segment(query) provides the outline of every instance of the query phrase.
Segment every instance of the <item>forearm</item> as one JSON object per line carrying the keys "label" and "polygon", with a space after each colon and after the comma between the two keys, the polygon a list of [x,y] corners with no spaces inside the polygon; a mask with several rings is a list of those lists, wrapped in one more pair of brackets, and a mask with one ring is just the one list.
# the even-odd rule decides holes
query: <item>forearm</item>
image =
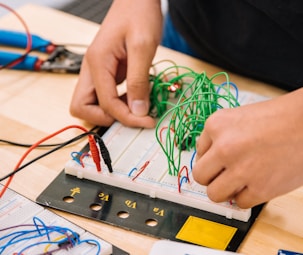
{"label": "forearm", "polygon": [[300,141],[303,142],[303,87],[297,90],[276,99],[274,99],[272,103],[275,104],[274,108],[276,111],[281,113],[278,118],[285,121],[280,121],[280,125],[283,125],[283,128],[289,132],[283,135],[290,136],[291,142],[296,142]]}

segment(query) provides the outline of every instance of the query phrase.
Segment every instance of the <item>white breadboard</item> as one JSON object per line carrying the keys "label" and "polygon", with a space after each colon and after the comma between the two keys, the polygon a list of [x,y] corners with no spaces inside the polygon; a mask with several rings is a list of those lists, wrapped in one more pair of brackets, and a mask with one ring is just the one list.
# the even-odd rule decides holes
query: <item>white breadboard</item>
{"label": "white breadboard", "polygon": [[[70,229],[78,234],[81,240],[88,239],[98,241],[101,247],[101,253],[97,253],[97,246],[90,243],[83,243],[68,249],[62,249],[54,254],[64,255],[67,254],[108,255],[112,254],[112,250],[113,248],[111,244],[95,236],[76,225],[68,221],[54,213],[42,207],[13,191],[8,189],[0,201],[0,248],[7,244],[8,238],[4,238],[14,232],[31,229],[30,226],[33,225],[33,217],[37,217],[42,220],[46,226],[58,226]],[[0,249],[0,254],[16,254],[25,247],[34,245],[30,248],[21,254],[23,255],[32,254],[45,254],[46,244],[35,246],[34,243],[37,242],[37,239],[28,239],[24,238],[24,241],[8,245],[6,249],[2,253]],[[50,240],[56,240],[58,237],[58,233],[50,232]],[[45,236],[38,239],[39,242],[47,241],[47,237]],[[18,225],[23,225],[16,228],[11,228]],[[49,249],[50,251],[53,247],[52,245]]]}
{"label": "white breadboard", "polygon": [[[251,215],[251,209],[241,209],[236,204],[231,201],[220,203],[215,203],[210,200],[206,193],[206,187],[198,184],[193,179],[191,172],[189,170],[189,182],[183,181],[181,187],[181,191],[178,185],[178,176],[173,176],[168,174],[168,165],[166,157],[156,139],[155,130],[151,129],[139,129],[126,127],[116,122],[109,128],[103,136],[103,139],[110,153],[113,167],[113,173],[109,173],[107,166],[102,161],[102,172],[97,172],[95,165],[90,157],[85,157],[83,161],[84,167],[74,160],[69,160],[65,166],[65,173],[68,174],[102,183],[147,195],[153,198],[159,198],[224,216],[231,219],[232,218],[242,221],[247,222]],[[242,92],[239,101],[241,105],[264,100],[267,98],[248,92]],[[181,165],[191,169],[191,165],[193,161],[193,152],[183,151],[181,155]],[[144,171],[138,177],[134,177],[141,171],[140,168],[149,162]]]}

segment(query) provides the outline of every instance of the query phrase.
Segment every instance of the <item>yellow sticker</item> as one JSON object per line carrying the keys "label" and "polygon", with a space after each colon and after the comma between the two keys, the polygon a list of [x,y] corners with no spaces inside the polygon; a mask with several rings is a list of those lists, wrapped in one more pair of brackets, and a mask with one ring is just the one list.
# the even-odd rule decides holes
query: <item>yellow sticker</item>
{"label": "yellow sticker", "polygon": [[189,217],[180,230],[177,234],[176,238],[185,241],[195,244],[200,245],[207,247],[216,249],[225,250],[237,230],[237,228],[218,223],[192,216]]}

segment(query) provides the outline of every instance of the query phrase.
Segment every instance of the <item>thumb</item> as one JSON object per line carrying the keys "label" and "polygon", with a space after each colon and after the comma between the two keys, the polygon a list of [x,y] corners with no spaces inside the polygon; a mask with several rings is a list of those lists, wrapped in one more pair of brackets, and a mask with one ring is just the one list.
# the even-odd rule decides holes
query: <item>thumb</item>
{"label": "thumb", "polygon": [[132,113],[137,116],[146,116],[149,111],[150,101],[149,97],[150,91],[149,76],[149,72],[152,61],[154,56],[155,50],[153,52],[150,48],[147,50],[143,50],[141,51],[137,48],[128,54],[129,57],[128,61],[127,80],[127,91],[128,105]]}

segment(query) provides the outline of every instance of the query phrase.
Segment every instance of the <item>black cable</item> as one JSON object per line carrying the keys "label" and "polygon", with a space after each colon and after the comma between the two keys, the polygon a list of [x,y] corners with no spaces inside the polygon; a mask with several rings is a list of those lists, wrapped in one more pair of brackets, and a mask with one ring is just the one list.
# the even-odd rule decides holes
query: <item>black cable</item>
{"label": "black cable", "polygon": [[90,135],[99,136],[99,135],[94,132],[90,131],[87,132],[79,135],[78,136],[71,139],[66,142],[62,143],[58,146],[47,152],[35,158],[23,165],[22,165],[17,169],[0,178],[0,182],[12,176],[20,171],[31,164],[44,157],[66,146],[72,143],[81,139],[86,136]]}
{"label": "black cable", "polygon": [[[11,145],[20,147],[24,147],[28,148],[32,146],[32,144],[25,144],[16,142],[3,139],[0,139],[0,143],[3,143]],[[41,144],[37,146],[37,148],[40,147],[40,148],[43,147],[53,147],[58,146],[63,143],[56,143],[52,144]]]}
{"label": "black cable", "polygon": [[114,172],[113,171],[112,165],[111,162],[112,162],[111,159],[109,152],[103,140],[99,135],[95,135],[94,138],[97,143],[98,143],[100,150],[101,155],[104,161],[107,166],[110,173]]}
{"label": "black cable", "polygon": [[[34,144],[29,144],[16,142],[4,139],[1,139],[0,137],[0,143],[4,143],[6,144],[15,146],[28,148],[32,146]],[[41,144],[37,146],[37,148],[41,148],[52,147],[59,146],[63,143],[54,143],[50,144]],[[98,126],[97,126],[93,127],[93,128],[89,130],[89,132],[93,132],[94,130],[98,128]]]}

